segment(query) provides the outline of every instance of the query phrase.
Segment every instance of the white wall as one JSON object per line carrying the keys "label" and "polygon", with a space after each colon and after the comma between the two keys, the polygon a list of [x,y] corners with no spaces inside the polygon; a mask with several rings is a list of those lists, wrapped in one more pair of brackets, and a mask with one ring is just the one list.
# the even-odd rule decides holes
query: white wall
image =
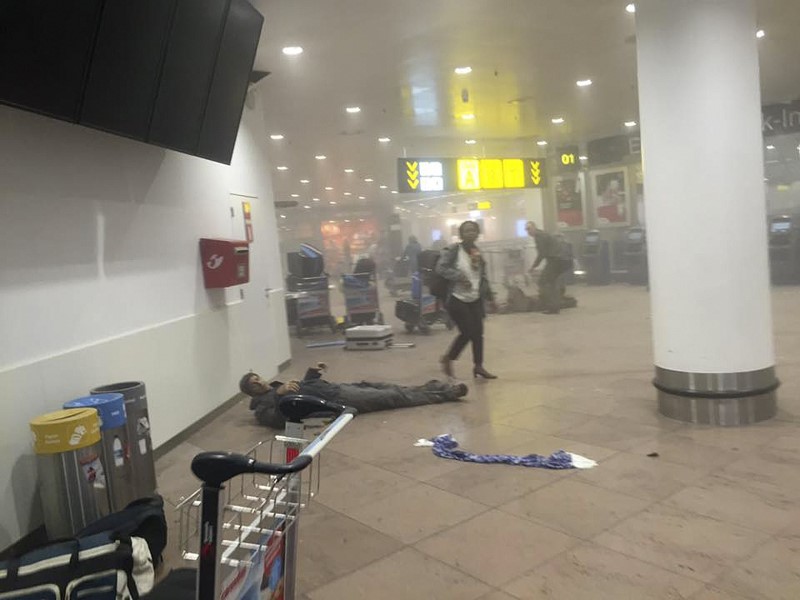
{"label": "white wall", "polygon": [[[265,130],[255,97],[244,114],[231,167],[0,106],[0,350],[0,413],[4,434],[0,441],[0,547],[5,547],[40,523],[28,422],[31,417],[52,409],[100,384],[133,379],[146,381],[155,445],[161,444],[234,395],[239,375],[251,367],[271,376],[290,355],[282,296],[282,283],[269,168],[264,146]],[[251,282],[238,288],[206,291],[203,286],[198,249],[198,237],[243,237],[241,199],[231,193],[251,196],[255,241],[251,246]]]}

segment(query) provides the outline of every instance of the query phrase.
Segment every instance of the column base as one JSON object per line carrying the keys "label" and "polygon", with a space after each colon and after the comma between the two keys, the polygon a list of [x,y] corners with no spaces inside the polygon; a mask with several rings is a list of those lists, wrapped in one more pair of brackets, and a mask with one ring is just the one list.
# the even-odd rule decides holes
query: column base
{"label": "column base", "polygon": [[777,389],[780,384],[772,367],[756,371],[733,373],[690,373],[670,370],[656,367],[656,376],[653,383],[657,390],[659,411],[664,416],[684,422],[722,426],[737,426],[751,424],[773,418],[777,411]]}

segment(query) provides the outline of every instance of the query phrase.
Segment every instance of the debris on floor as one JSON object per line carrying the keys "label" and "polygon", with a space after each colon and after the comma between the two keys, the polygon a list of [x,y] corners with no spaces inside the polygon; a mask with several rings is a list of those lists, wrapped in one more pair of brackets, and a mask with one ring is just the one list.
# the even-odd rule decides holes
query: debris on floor
{"label": "debris on floor", "polygon": [[498,454],[476,454],[458,449],[459,444],[451,434],[443,434],[430,439],[419,439],[414,445],[420,447],[431,447],[434,454],[439,457],[448,459],[485,464],[507,464],[519,466],[560,470],[567,469],[589,469],[597,466],[597,462],[583,456],[561,450],[555,452],[548,456],[533,454],[522,456]]}
{"label": "debris on floor", "polygon": [[652,452],[647,454],[647,457],[658,457],[660,456],[658,452]]}

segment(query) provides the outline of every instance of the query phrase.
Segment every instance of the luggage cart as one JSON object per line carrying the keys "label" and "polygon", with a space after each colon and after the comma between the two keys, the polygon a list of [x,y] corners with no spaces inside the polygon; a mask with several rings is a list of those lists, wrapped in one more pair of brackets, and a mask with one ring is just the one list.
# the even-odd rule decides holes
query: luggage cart
{"label": "luggage cart", "polygon": [[306,278],[296,278],[289,281],[289,291],[286,298],[295,301],[295,310],[294,321],[296,336],[301,337],[306,330],[312,327],[327,326],[334,334],[337,330],[337,325],[330,308],[330,292],[327,275],[318,277]]}
{"label": "luggage cart", "polygon": [[454,325],[441,301],[431,294],[426,294],[424,288],[425,273],[416,272],[412,277],[412,294],[411,299],[405,299],[397,300],[395,306],[395,316],[402,321],[407,332],[412,334],[416,328],[423,334],[430,334],[431,326],[437,323],[443,323],[449,331]]}
{"label": "luggage cart", "polygon": [[[182,558],[198,564],[195,589],[197,600],[246,600],[263,598],[295,600],[299,518],[302,511],[319,488],[319,453],[356,416],[354,409],[309,396],[286,396],[278,407],[287,418],[286,432],[268,443],[261,442],[245,454],[222,452],[203,452],[192,460],[192,471],[203,482],[202,487],[178,505]],[[336,416],[334,420],[311,441],[305,439],[304,421],[311,416]]]}
{"label": "luggage cart", "polygon": [[345,299],[345,326],[384,324],[384,318],[379,305],[378,287],[373,273],[356,273],[342,276],[342,288]]}

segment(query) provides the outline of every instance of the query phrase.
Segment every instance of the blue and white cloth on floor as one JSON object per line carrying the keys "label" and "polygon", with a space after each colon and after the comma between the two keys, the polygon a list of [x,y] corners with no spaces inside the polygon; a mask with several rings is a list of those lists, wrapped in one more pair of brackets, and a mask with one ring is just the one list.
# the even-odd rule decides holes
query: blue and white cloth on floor
{"label": "blue and white cloth on floor", "polygon": [[548,456],[533,454],[522,456],[498,454],[476,454],[458,449],[459,445],[456,439],[450,434],[444,434],[435,437],[430,440],[420,439],[414,445],[431,447],[434,454],[439,457],[448,459],[485,464],[507,464],[527,467],[551,469],[588,469],[597,466],[596,461],[561,449]]}

